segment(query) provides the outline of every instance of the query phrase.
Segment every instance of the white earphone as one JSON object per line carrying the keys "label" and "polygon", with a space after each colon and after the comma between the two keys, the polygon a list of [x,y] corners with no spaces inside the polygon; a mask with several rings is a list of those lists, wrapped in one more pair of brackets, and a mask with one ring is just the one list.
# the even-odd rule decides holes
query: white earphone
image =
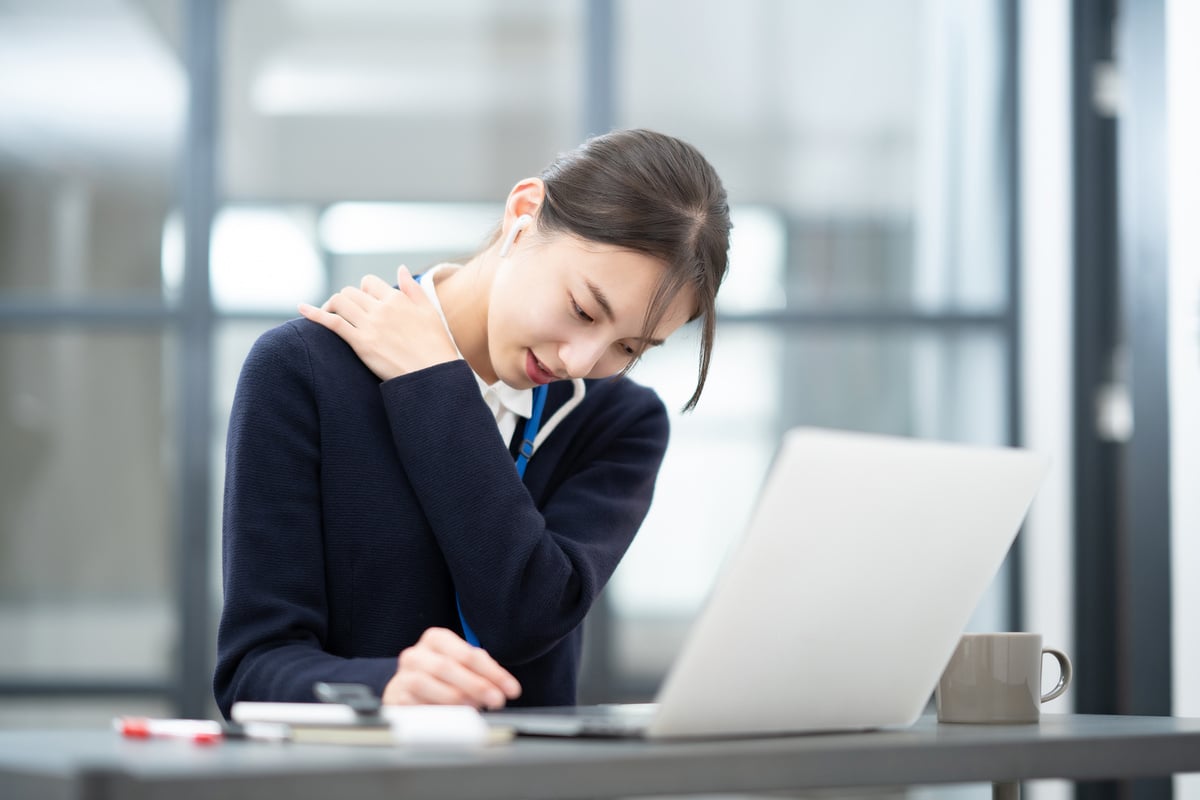
{"label": "white earphone", "polygon": [[526,214],[521,214],[514,222],[501,246],[499,253],[501,257],[507,256],[519,232],[530,225],[533,221],[533,216]]}

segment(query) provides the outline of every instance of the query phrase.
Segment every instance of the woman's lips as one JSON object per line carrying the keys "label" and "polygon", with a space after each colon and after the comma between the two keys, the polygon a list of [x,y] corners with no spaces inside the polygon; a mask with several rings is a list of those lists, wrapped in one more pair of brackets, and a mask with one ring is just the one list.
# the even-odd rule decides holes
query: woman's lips
{"label": "woman's lips", "polygon": [[535,384],[539,385],[546,384],[556,379],[555,375],[544,368],[533,354],[532,350],[527,351],[526,369],[527,375]]}

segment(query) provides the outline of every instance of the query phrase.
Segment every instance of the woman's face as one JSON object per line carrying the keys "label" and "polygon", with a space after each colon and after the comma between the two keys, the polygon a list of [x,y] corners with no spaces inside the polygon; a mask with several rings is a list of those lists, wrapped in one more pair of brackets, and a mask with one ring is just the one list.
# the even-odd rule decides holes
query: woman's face
{"label": "woman's face", "polygon": [[523,235],[508,257],[502,258],[492,284],[487,323],[489,356],[496,377],[514,388],[528,388],[558,379],[607,377],[621,372],[645,345],[659,345],[688,320],[693,310],[693,298],[686,291],[677,296],[647,342],[642,342],[642,327],[652,295],[666,266],[646,255],[561,234],[546,237]]}

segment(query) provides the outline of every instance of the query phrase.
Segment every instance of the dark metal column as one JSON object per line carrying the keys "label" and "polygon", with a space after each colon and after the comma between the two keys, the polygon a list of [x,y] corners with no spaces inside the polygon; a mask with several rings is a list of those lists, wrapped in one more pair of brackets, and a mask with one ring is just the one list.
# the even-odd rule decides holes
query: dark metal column
{"label": "dark metal column", "polygon": [[211,684],[214,632],[211,618],[209,526],[211,413],[213,358],[212,348],[213,318],[209,286],[209,240],[217,201],[216,166],[218,68],[217,57],[221,3],[217,0],[187,0],[185,7],[185,64],[190,87],[180,200],[185,232],[184,278],[179,320],[181,452],[176,560],[177,601],[180,622],[175,703],[181,716],[208,717],[212,703]]}
{"label": "dark metal column", "polygon": [[[602,134],[612,130],[615,123],[614,68],[614,0],[587,0],[584,24],[584,96],[582,125],[584,137]],[[585,703],[608,702],[626,699],[616,681],[616,667],[614,655],[613,613],[607,593],[600,593],[586,619],[578,700]]]}
{"label": "dark metal column", "polygon": [[[1007,304],[1005,318],[1006,348],[1006,383],[1007,434],[1010,444],[1021,444],[1024,436],[1021,409],[1022,386],[1021,286],[1020,163],[1019,32],[1020,28],[1019,3],[1001,1],[998,9],[1002,40],[1002,60],[1001,121],[1006,190],[1005,198],[1007,257],[1005,261]],[[1019,539],[1008,553],[1008,586],[1007,621],[1011,630],[1022,630],[1024,622],[1023,593],[1024,572],[1021,546]]]}
{"label": "dark metal column", "polygon": [[[1165,33],[1163,0],[1077,0],[1073,5],[1075,124],[1076,446],[1076,660],[1081,663],[1075,693],[1078,712],[1162,715],[1171,713],[1171,662],[1169,518],[1169,420],[1167,410],[1166,333]],[[1080,800],[1164,800],[1173,794],[1170,780],[1081,784],[1076,792]],[[1132,425],[1103,423],[1106,408],[1116,420],[1131,411]]]}
{"label": "dark metal column", "polygon": [[1113,0],[1075,0],[1072,5],[1073,187],[1074,227],[1074,366],[1073,429],[1075,476],[1073,499],[1075,518],[1075,643],[1073,657],[1082,665],[1074,681],[1075,708],[1082,713],[1111,714],[1117,711],[1114,693],[1117,652],[1116,648],[1115,547],[1118,523],[1117,507],[1119,443],[1101,438],[1097,429],[1096,399],[1102,387],[1114,381],[1112,359],[1118,348],[1116,302],[1116,120],[1098,111],[1092,98],[1096,66],[1113,62]]}
{"label": "dark metal column", "polygon": [[584,30],[585,42],[583,130],[584,137],[602,134],[611,130],[616,122],[614,78],[615,69],[614,44],[614,0],[587,0]]}
{"label": "dark metal column", "polygon": [[1119,123],[1119,224],[1122,322],[1126,333],[1134,429],[1124,453],[1125,489],[1127,521],[1118,553],[1125,611],[1120,639],[1122,671],[1119,675],[1119,711],[1139,715],[1171,715],[1170,451],[1167,362],[1167,220],[1164,0],[1126,0],[1121,7],[1120,63],[1122,108]]}

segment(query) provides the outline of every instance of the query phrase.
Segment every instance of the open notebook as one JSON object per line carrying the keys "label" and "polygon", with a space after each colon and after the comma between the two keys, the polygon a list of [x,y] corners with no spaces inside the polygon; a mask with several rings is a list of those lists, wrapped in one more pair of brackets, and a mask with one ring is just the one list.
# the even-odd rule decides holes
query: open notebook
{"label": "open notebook", "polygon": [[520,734],[642,736],[657,738],[759,735],[908,726],[920,716],[970,616],[1001,565],[1047,469],[1048,459],[1028,451],[799,428],[786,432],[743,537],[727,561],[653,704],[505,710],[485,714],[490,723],[512,725]]}

